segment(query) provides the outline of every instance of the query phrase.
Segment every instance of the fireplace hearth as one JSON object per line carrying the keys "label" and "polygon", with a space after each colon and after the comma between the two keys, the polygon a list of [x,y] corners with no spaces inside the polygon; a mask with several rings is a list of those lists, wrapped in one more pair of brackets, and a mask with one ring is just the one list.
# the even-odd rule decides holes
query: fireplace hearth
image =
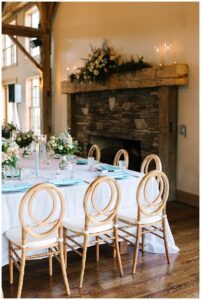
{"label": "fireplace hearth", "polygon": [[90,135],[90,139],[89,137],[90,142],[87,148],[87,152],[93,144],[98,144],[101,150],[101,162],[111,164],[113,164],[114,158],[116,154],[119,149],[124,149],[128,151],[129,157],[129,169],[133,170],[140,171],[141,161],[141,145],[140,141],[129,140],[125,139],[119,139],[111,137],[100,136]]}

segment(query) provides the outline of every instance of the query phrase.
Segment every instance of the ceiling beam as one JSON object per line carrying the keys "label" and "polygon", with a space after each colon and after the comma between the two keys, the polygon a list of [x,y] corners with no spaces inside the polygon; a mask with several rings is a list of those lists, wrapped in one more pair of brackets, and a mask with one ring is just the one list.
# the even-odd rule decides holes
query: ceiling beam
{"label": "ceiling beam", "polygon": [[16,44],[19,49],[20,47],[20,49],[29,59],[42,73],[43,71],[43,69],[41,65],[39,64],[38,63],[29,53],[19,41],[13,36],[9,35],[10,39]]}
{"label": "ceiling beam", "polygon": [[2,2],[3,11],[2,18],[2,22],[8,21],[14,17],[16,15],[22,10],[29,6],[30,6],[30,2]]}
{"label": "ceiling beam", "polygon": [[3,23],[2,26],[2,34],[13,35],[27,37],[35,37],[42,38],[48,33],[43,30],[35,28],[25,26],[17,25],[12,25]]}

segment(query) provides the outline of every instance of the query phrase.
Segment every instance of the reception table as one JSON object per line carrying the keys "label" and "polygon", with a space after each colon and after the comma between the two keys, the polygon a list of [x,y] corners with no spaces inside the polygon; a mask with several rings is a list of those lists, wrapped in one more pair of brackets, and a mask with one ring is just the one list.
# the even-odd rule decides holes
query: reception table
{"label": "reception table", "polygon": [[[64,219],[67,217],[75,217],[84,213],[83,202],[85,192],[88,186],[95,178],[101,174],[97,167],[103,166],[103,164],[97,164],[92,166],[92,169],[87,165],[75,165],[73,169],[73,178],[81,179],[81,181],[75,184],[71,184],[66,186],[59,186],[59,188],[62,192],[65,203],[65,214]],[[22,179],[12,179],[7,180],[11,185],[16,186],[19,184],[28,184],[33,185],[37,183],[50,181],[54,182],[68,179],[72,177],[72,173],[71,170],[59,170],[59,162],[56,158],[44,163],[39,162],[38,176],[35,176],[35,161],[30,159],[20,161],[22,172]],[[16,192],[8,192],[2,193],[2,265],[8,264],[8,243],[4,233],[9,229],[20,226],[19,215],[19,206],[22,198],[26,191]],[[139,183],[144,174],[128,170],[129,175],[125,178],[117,179],[121,190],[121,199],[120,208],[135,206],[137,211],[136,195],[136,191]],[[148,233],[145,240],[145,251],[155,253],[165,253],[164,243],[162,239]],[[41,197],[40,202],[40,210],[37,211],[37,216],[42,218],[47,215],[50,210],[49,202],[45,201],[44,197]],[[174,241],[169,224],[167,224],[167,234],[169,249],[170,253],[177,253],[179,250]],[[102,198],[106,192],[107,191],[102,191]],[[110,175],[114,172],[109,172],[105,175]]]}

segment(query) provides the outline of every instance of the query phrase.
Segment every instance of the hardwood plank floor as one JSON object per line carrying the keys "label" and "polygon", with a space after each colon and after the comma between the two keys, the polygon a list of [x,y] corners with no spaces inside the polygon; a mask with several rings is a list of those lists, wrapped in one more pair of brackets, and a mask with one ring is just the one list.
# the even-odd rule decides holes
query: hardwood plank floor
{"label": "hardwood plank floor", "polygon": [[[115,259],[113,259],[111,249],[104,245],[101,246],[99,263],[95,263],[95,248],[89,248],[87,258],[86,270],[83,288],[79,290],[79,281],[81,262],[80,257],[71,252],[68,258],[68,276],[71,292],[71,297],[90,298],[106,297],[109,298],[142,298],[199,298],[199,212],[198,208],[193,207],[177,202],[169,202],[167,208],[169,221],[175,240],[176,244],[180,249],[180,253],[171,255],[171,265],[167,265],[165,254],[154,254],[146,253],[143,255],[139,252],[139,259],[137,267],[137,273],[131,276],[131,270],[133,254],[133,247],[129,245],[128,254],[122,255],[122,259],[124,274],[123,278],[119,277],[118,267]],[[57,261],[54,261],[52,279],[48,274],[48,262],[46,258],[42,260],[28,262],[26,268],[22,297],[27,298],[65,298],[66,296],[59,265]],[[10,287],[9,280],[8,266],[3,267],[2,276],[4,296],[8,298],[15,298],[17,293],[18,271],[15,270],[14,277],[14,284]]]}

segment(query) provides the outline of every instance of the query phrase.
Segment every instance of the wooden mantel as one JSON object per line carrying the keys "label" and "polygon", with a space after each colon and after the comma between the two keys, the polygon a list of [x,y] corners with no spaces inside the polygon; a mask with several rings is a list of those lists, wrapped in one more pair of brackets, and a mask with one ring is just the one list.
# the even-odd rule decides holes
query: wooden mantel
{"label": "wooden mantel", "polygon": [[122,74],[123,75],[116,74],[112,75],[107,82],[103,84],[95,83],[81,83],[72,83],[66,80],[61,82],[61,94],[70,94],[86,92],[101,91],[107,90],[122,89],[144,88],[146,87],[169,86],[173,86],[188,85],[188,65],[184,64],[173,64],[160,67],[159,66],[155,67],[147,68],[130,73]]}

